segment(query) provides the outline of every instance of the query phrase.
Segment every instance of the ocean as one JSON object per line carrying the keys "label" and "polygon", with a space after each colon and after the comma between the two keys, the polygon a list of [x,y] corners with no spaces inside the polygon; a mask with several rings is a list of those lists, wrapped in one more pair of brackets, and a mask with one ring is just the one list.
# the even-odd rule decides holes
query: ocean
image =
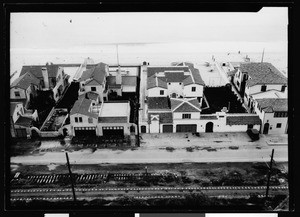
{"label": "ocean", "polygon": [[[262,58],[262,48],[260,52],[258,52],[253,49],[243,50],[238,54],[237,46],[233,47],[235,49],[230,49],[230,46],[224,46],[221,50],[219,46],[214,49],[212,47],[206,46],[201,50],[198,43],[196,46],[190,44],[187,46],[183,44],[135,44],[132,45],[118,45],[118,51],[119,63],[124,65],[135,64],[133,65],[140,64],[144,61],[148,62],[152,65],[168,65],[173,62],[187,61],[196,64],[211,61],[213,55],[216,60],[221,62],[223,61],[230,60],[234,62],[239,61],[239,57],[247,55],[253,62],[260,62]],[[17,73],[12,80],[18,77],[19,74],[23,65],[33,65],[44,64],[47,62],[53,62],[54,64],[71,63],[82,63],[85,58],[91,58],[95,63],[102,62],[112,65],[116,65],[118,61],[116,45],[99,45],[95,46],[84,46],[65,49],[11,49],[10,56],[10,72],[11,74],[17,71]],[[271,63],[281,71],[287,74],[287,52],[281,51],[271,52],[265,49],[263,61]]]}

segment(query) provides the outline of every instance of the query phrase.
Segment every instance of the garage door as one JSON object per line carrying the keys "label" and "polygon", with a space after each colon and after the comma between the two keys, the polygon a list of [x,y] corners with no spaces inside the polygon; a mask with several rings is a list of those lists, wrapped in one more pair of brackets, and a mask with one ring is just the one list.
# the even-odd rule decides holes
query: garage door
{"label": "garage door", "polygon": [[96,128],[94,127],[76,127],[74,128],[75,134],[75,136],[96,136]]}
{"label": "garage door", "polygon": [[108,137],[123,137],[124,135],[124,127],[118,126],[113,126],[111,127],[102,127],[103,132],[103,136]]}
{"label": "garage door", "polygon": [[197,125],[195,124],[191,124],[193,125],[176,125],[176,132],[196,132],[197,128]]}
{"label": "garage door", "polygon": [[21,137],[22,138],[27,137],[26,129],[16,129],[16,135],[17,137]]}
{"label": "garage door", "polygon": [[163,125],[163,133],[173,133],[173,125]]}

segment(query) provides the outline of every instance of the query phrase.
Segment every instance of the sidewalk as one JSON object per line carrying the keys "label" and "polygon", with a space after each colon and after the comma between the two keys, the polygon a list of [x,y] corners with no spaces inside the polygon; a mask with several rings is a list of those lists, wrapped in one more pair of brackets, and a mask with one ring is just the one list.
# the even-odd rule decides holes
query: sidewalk
{"label": "sidewalk", "polygon": [[[191,134],[187,134],[188,138],[184,132],[179,134],[142,134],[141,146],[126,150],[99,149],[95,150],[89,149],[85,149],[77,151],[69,152],[70,164],[89,164],[112,163],[124,164],[137,163],[172,163],[195,162],[265,162],[269,161],[272,149],[275,149],[274,160],[278,162],[284,162],[288,161],[288,152],[287,145],[282,145],[270,146],[267,142],[270,137],[275,138],[274,136],[270,136],[261,135],[260,141],[251,142],[246,133],[201,133],[199,137]],[[28,164],[42,164],[46,165],[51,163],[62,164],[66,163],[65,152],[44,152],[35,155],[11,157],[11,163]],[[276,136],[284,141],[285,136]],[[166,147],[171,147],[167,151]]]}

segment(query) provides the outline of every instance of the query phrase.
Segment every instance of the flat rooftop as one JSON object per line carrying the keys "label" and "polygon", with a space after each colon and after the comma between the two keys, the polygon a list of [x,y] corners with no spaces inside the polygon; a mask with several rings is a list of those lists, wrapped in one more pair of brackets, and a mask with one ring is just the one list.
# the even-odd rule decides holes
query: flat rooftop
{"label": "flat rooftop", "polygon": [[120,117],[129,116],[130,112],[130,107],[129,103],[103,103],[102,105],[102,109],[100,113],[99,112],[99,117]]}

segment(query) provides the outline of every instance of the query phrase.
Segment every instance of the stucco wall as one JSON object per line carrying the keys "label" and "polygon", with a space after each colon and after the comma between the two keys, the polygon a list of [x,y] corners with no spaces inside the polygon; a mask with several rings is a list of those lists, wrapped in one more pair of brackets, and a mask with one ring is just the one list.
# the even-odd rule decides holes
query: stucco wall
{"label": "stucco wall", "polygon": [[198,119],[196,120],[200,119],[200,112],[175,112],[173,113],[173,117],[174,121],[176,119],[182,119],[182,115],[185,114],[191,114],[191,119],[183,119],[185,120]]}
{"label": "stucco wall", "polygon": [[[269,126],[269,130],[268,134],[285,134],[286,132],[288,118],[286,117],[274,117],[274,113],[265,113],[264,121],[262,127],[262,132],[264,128],[264,124],[268,122],[270,124]],[[281,123],[281,128],[276,128],[277,123]]]}
{"label": "stucco wall", "polygon": [[[202,85],[192,84],[190,85],[188,85],[184,86],[183,93],[184,93],[184,97],[203,97],[203,87]],[[196,91],[194,92],[192,92],[192,87],[196,87]]]}
{"label": "stucco wall", "polygon": [[[148,89],[147,92],[147,96],[150,97],[164,97],[165,95],[165,98],[168,94],[168,91],[169,90],[158,87],[155,87],[155,88]],[[164,95],[160,95],[160,91],[162,90],[164,91]]]}
{"label": "stucco wall", "polygon": [[[13,87],[15,88],[10,88],[10,98],[13,99],[26,99],[26,95],[25,90],[24,90],[20,88],[17,88]],[[18,91],[20,93],[20,97],[16,97],[15,95],[15,91],[16,92]]]}
{"label": "stucco wall", "polygon": [[168,87],[168,92],[170,96],[172,93],[175,93],[179,95],[179,96],[182,95],[183,95],[183,84],[181,83],[182,84],[171,82],[173,83],[167,83]]}
{"label": "stucco wall", "polygon": [[160,131],[159,121],[158,121],[154,120],[156,121],[151,121],[150,128],[150,133],[159,133]]}

